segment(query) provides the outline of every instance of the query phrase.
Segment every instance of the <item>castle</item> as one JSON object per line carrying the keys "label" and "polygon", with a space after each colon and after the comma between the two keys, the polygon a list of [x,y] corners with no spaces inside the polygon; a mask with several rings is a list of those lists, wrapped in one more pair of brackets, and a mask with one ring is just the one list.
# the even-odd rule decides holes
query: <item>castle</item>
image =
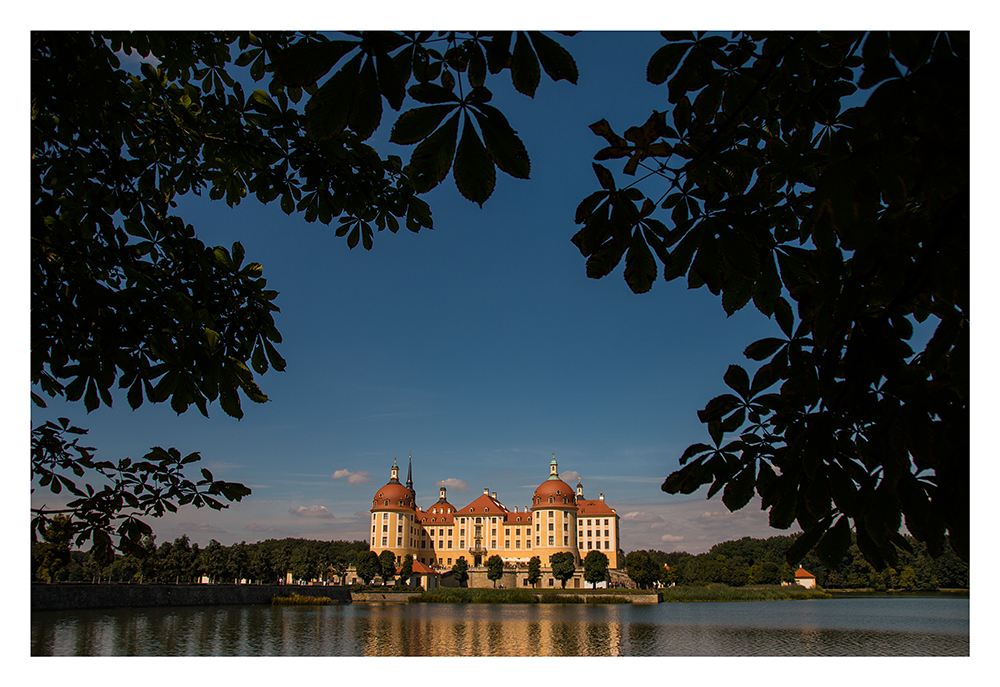
{"label": "castle", "polygon": [[605,503],[603,494],[597,499],[584,499],[582,483],[578,483],[575,491],[559,478],[557,462],[553,453],[548,478],[535,489],[530,507],[508,509],[497,497],[497,493],[484,489],[483,494],[464,507],[457,510],[447,499],[445,486],[440,488],[439,499],[425,511],[418,506],[412,480],[412,457],[405,487],[399,480],[399,469],[394,459],[389,482],[374,493],[372,510],[370,549],[378,555],[387,550],[396,556],[398,565],[407,554],[422,567],[451,567],[462,555],[473,568],[483,566],[490,556],[499,555],[508,567],[523,567],[534,556],[539,556],[543,566],[548,566],[550,555],[561,552],[572,552],[578,567],[589,551],[598,550],[607,556],[610,569],[617,569],[623,560],[619,551],[619,515]]}

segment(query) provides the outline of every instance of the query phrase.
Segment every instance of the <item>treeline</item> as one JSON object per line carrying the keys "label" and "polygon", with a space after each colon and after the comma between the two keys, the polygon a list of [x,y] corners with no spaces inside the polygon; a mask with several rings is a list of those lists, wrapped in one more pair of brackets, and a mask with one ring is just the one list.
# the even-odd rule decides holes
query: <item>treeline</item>
{"label": "treeline", "polygon": [[251,583],[268,584],[284,582],[289,571],[294,580],[327,580],[340,584],[349,567],[354,565],[358,553],[369,549],[368,543],[361,541],[320,541],[290,538],[249,543],[241,542],[227,547],[214,539],[202,549],[185,535],[158,545],[148,538],[142,542],[143,551],[127,555],[116,554],[112,560],[99,560],[89,551],[71,551],[57,542],[45,541],[33,545],[32,578],[44,581],[99,582],[196,583],[206,576],[212,583],[231,583],[244,580]]}
{"label": "treeline", "polygon": [[[747,537],[717,544],[707,553],[694,555],[684,552],[665,553],[657,550],[636,551],[627,555],[625,563],[629,575],[638,586],[667,585],[697,585],[721,583],[736,587],[748,585],[775,584],[794,581],[794,569],[785,562],[785,555],[799,535],[788,535],[759,539]],[[911,551],[899,549],[897,565],[878,572],[870,565],[853,542],[839,565],[832,569],[822,564],[813,550],[803,558],[802,567],[814,575],[819,586],[830,589],[923,590],[969,588],[969,565],[957,557],[948,547],[937,560],[931,557],[922,543],[906,535]]]}

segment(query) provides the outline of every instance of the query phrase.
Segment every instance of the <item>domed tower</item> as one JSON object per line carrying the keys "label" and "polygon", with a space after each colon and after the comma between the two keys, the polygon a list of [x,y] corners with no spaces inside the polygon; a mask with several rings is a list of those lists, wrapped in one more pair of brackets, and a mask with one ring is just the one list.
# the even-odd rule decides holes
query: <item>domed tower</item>
{"label": "domed tower", "polygon": [[404,555],[417,553],[418,539],[417,532],[415,492],[399,482],[399,469],[394,458],[389,482],[377,491],[373,498],[371,541],[370,549],[378,555],[385,550],[392,551],[400,564]]}
{"label": "domed tower", "polygon": [[560,552],[571,552],[579,565],[580,558],[577,543],[577,508],[576,497],[573,488],[559,478],[557,461],[553,452],[548,479],[536,488],[533,495],[531,511],[533,515],[534,529],[534,555],[539,556],[543,565],[547,565],[551,555]]}

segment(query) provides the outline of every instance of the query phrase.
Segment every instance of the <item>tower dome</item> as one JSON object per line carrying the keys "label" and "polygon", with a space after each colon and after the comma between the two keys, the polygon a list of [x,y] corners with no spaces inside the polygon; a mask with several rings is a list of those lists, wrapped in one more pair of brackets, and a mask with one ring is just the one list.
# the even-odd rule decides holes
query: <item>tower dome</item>
{"label": "tower dome", "polygon": [[413,491],[399,482],[398,475],[399,469],[394,458],[394,463],[391,469],[391,477],[388,483],[378,490],[374,496],[372,510],[395,510],[402,509],[413,510],[415,506],[415,495]]}
{"label": "tower dome", "polygon": [[566,506],[575,507],[575,492],[568,484],[559,478],[557,462],[553,453],[553,458],[550,464],[550,473],[548,479],[537,487],[533,495],[532,504],[533,509],[537,507]]}

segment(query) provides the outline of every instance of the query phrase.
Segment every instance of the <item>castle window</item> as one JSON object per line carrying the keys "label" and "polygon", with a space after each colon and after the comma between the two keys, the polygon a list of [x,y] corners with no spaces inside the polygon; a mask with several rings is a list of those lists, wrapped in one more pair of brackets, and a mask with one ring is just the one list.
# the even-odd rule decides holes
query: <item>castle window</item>
{"label": "castle window", "polygon": [[487,507],[485,507],[484,510],[484,512],[489,512],[489,508]]}
{"label": "castle window", "polygon": [[389,506],[389,500],[385,500],[384,502],[384,506],[387,507]]}
{"label": "castle window", "polygon": [[550,496],[549,499],[549,504],[554,503],[554,497]]}

